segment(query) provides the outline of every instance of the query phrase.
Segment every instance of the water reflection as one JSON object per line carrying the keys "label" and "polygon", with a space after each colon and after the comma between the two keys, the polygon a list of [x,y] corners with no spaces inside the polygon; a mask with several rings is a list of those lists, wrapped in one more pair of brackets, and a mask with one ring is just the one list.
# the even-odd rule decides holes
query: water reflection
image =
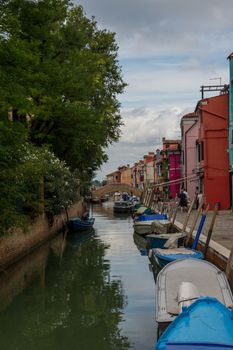
{"label": "water reflection", "polygon": [[66,240],[61,234],[4,273],[0,274],[0,341],[1,349],[30,350],[46,349],[111,350],[125,350],[130,348],[148,350],[153,347],[156,332],[154,322],[154,284],[152,274],[149,270],[147,257],[140,256],[134,243],[132,221],[130,217],[122,218],[116,218],[110,205],[107,201],[103,206],[95,206],[93,214],[96,218],[94,231],[68,235]]}
{"label": "water reflection", "polygon": [[[91,236],[83,243],[87,237],[81,237],[69,236],[61,263],[60,256],[61,241],[59,239],[45,249],[41,249],[39,256],[35,255],[30,256],[32,262],[24,261],[24,268],[17,268],[20,273],[16,273],[12,270],[1,276],[1,293],[2,309],[8,307],[7,311],[0,313],[0,337],[1,349],[64,349],[68,347],[72,349],[128,349],[130,345],[126,337],[120,334],[119,324],[122,320],[122,309],[127,305],[120,280],[110,280],[110,263],[104,258],[107,247],[102,241]],[[4,287],[4,278],[9,280],[8,287]],[[25,287],[29,287],[23,293],[22,292]],[[10,298],[4,297],[11,294]],[[17,298],[13,299],[18,294]]]}
{"label": "water reflection", "polygon": [[134,242],[138,249],[140,253],[140,255],[145,256],[149,255],[148,254],[148,245],[146,239],[140,235],[139,235],[135,233],[133,235]]}

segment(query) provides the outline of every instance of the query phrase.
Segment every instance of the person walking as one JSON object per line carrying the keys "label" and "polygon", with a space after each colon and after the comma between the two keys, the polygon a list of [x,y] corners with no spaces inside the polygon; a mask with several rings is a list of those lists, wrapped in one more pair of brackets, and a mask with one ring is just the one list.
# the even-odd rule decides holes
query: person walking
{"label": "person walking", "polygon": [[183,212],[183,210],[187,210],[187,205],[188,201],[186,191],[183,189],[181,189],[181,191],[179,195],[179,205],[181,209],[181,212]]}

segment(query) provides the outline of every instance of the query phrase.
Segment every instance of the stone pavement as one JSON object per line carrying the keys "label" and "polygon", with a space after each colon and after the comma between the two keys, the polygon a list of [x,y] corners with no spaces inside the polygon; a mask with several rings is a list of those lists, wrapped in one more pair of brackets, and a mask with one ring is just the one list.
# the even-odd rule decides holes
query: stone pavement
{"label": "stone pavement", "polygon": [[[216,218],[211,239],[216,242],[228,249],[231,250],[233,246],[233,215],[232,211],[219,211]],[[212,218],[213,212],[209,211],[204,225],[202,233],[205,234],[208,232],[208,229]],[[178,222],[183,223],[185,219],[185,217],[187,213],[181,213],[179,208],[176,219]],[[187,227],[190,227],[196,214],[196,210],[193,210],[190,216]],[[199,219],[196,225],[195,229],[197,229],[200,218]]]}

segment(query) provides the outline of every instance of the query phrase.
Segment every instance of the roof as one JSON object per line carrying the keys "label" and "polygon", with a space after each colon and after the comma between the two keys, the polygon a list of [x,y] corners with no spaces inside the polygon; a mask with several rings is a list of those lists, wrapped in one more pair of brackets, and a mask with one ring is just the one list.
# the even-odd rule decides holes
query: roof
{"label": "roof", "polygon": [[175,144],[173,143],[181,144],[181,140],[180,139],[176,139],[172,140],[173,139],[167,139],[163,138],[162,141],[164,143]]}

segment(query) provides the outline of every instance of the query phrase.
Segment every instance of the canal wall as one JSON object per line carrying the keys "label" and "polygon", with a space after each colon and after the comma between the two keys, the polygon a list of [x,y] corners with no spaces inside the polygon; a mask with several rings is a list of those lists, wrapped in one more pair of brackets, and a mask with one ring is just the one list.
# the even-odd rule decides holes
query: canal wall
{"label": "canal wall", "polygon": [[[63,214],[55,216],[52,225],[48,220],[47,216],[43,215],[39,217],[28,227],[26,233],[19,229],[14,229],[13,232],[7,235],[0,237],[0,271],[3,271],[11,265],[20,260],[35,249],[39,247],[47,241],[56,235],[63,227],[67,220],[65,212]],[[68,216],[69,218],[82,215],[83,209],[83,203],[81,200],[68,209]]]}

